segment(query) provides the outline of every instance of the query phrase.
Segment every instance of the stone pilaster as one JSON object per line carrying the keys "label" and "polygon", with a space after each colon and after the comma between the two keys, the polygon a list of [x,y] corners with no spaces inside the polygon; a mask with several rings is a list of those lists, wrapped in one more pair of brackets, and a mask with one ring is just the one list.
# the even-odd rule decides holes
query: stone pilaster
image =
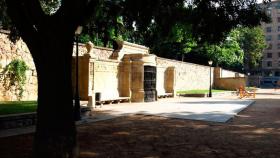
{"label": "stone pilaster", "polygon": [[131,75],[131,61],[129,57],[130,56],[126,56],[123,58],[123,62],[121,64],[120,68],[121,72],[120,70],[119,85],[119,91],[120,97],[131,97],[131,79],[130,81]]}
{"label": "stone pilaster", "polygon": [[175,89],[174,91],[175,83],[175,67],[168,67],[166,71],[165,78],[165,85],[166,93],[172,93],[174,97],[174,93]]}
{"label": "stone pilaster", "polygon": [[221,75],[222,71],[222,68],[220,67],[214,67],[213,79],[215,79],[213,81],[214,85],[213,83],[215,89],[218,85],[218,83],[217,83],[219,79],[220,79],[222,74]]}
{"label": "stone pilaster", "polygon": [[131,64],[131,90],[132,94],[131,95],[131,101],[134,102],[144,102],[144,64],[143,60],[139,59],[133,59],[132,63]]}
{"label": "stone pilaster", "polygon": [[93,108],[93,107],[95,104],[95,98],[94,83],[94,59],[90,59],[89,62],[89,77],[88,92],[88,107]]}
{"label": "stone pilaster", "polygon": [[221,78],[221,76],[222,68],[218,67],[215,67],[214,70],[214,79],[217,78]]}

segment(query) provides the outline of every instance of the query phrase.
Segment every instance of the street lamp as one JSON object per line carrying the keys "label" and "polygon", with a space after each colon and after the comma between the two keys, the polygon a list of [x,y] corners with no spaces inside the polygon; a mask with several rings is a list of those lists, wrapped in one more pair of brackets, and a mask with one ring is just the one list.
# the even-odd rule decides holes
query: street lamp
{"label": "street lamp", "polygon": [[249,78],[251,74],[250,73],[249,71],[247,74],[247,85],[249,88],[250,84]]}
{"label": "street lamp", "polygon": [[75,32],[76,49],[76,75],[75,96],[75,98],[74,113],[75,119],[76,121],[81,120],[80,104],[79,87],[79,56],[78,52],[79,54],[78,43],[78,38],[82,31],[82,26],[78,26]]}
{"label": "street lamp", "polygon": [[212,71],[211,72],[211,67],[213,63],[214,62],[210,60],[209,62],[208,60],[208,62],[210,69],[210,80],[209,93],[208,97],[212,97],[212,84],[211,79],[212,79],[211,75]]}

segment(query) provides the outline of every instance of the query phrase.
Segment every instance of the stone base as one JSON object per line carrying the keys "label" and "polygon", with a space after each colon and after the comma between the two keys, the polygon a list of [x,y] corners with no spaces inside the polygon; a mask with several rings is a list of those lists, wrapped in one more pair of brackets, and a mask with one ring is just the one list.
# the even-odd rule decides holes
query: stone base
{"label": "stone base", "polygon": [[144,91],[140,91],[136,92],[132,92],[131,101],[132,102],[144,102]]}

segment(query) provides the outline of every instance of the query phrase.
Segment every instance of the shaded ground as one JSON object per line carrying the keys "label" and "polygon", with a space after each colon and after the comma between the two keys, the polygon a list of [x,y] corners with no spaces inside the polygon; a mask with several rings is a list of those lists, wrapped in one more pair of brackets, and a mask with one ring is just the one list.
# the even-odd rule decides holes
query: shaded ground
{"label": "shaded ground", "polygon": [[[231,121],[227,123],[213,123],[198,121],[171,119],[159,117],[138,115],[127,117],[123,117],[111,120],[85,125],[79,126],[80,158],[101,157],[131,158],[146,157],[167,157],[190,158],[276,158],[280,157],[280,94],[274,94],[268,95],[264,93],[272,91],[267,91],[262,94],[257,95],[257,102],[252,106],[243,111]],[[0,138],[0,158],[12,158],[16,157],[23,158],[28,157],[31,151],[32,143],[32,135]]]}

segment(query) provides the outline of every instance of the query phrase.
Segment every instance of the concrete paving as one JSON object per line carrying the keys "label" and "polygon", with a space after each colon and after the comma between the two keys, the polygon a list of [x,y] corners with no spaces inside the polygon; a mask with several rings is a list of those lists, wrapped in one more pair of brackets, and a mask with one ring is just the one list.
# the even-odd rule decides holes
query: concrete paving
{"label": "concrete paving", "polygon": [[[237,97],[227,99],[217,98],[188,98],[180,97],[182,98],[177,98],[161,99],[157,102],[145,103],[126,103],[106,105],[102,106],[102,108],[95,108],[92,113],[92,116],[85,117],[80,121],[76,122],[77,125],[107,120],[122,116],[126,116],[138,114],[149,115],[153,115],[172,118],[186,119],[206,121],[217,122],[226,122],[236,115],[239,112],[253,103],[255,101],[249,100],[240,100],[235,98]],[[35,132],[35,126],[20,128],[5,130],[0,130],[0,137],[5,137],[26,134]]]}
{"label": "concrete paving", "polygon": [[151,103],[141,103],[125,104],[121,104],[115,105],[117,104],[105,105],[99,109],[94,110],[98,112],[104,112],[102,117],[106,116],[108,118],[137,114],[152,115],[167,117],[172,118],[186,119],[206,121],[216,122],[220,122],[222,123],[226,122],[232,118],[238,113],[253,103],[255,101],[249,100],[226,99],[212,98],[179,98],[175,99],[163,99],[157,102]]}

